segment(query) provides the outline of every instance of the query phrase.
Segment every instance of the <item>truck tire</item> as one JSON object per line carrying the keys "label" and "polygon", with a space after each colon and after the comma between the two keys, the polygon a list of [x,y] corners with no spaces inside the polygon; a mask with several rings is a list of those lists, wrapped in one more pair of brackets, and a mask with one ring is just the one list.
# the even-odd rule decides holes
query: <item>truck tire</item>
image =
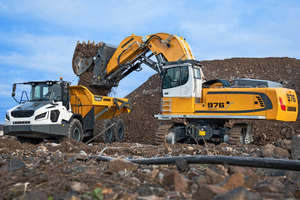
{"label": "truck tire", "polygon": [[[113,127],[109,127],[112,125],[112,121],[108,119],[106,119],[104,123],[104,129],[105,131],[102,136],[105,143],[111,143],[115,141],[115,128]],[[108,130],[105,130],[106,129]]]}
{"label": "truck tire", "polygon": [[66,137],[71,138],[77,141],[82,141],[84,136],[83,130],[81,122],[77,119],[73,118],[70,123],[69,129],[68,132],[68,136]]}
{"label": "truck tire", "polygon": [[115,138],[117,142],[123,142],[124,140],[125,132],[125,128],[124,123],[122,119],[117,119],[115,127]]}
{"label": "truck tire", "polygon": [[[92,140],[98,143],[102,142],[105,143],[111,143],[115,141],[115,128],[113,127],[110,127],[112,125],[112,120],[106,119],[102,119],[95,122],[95,127],[93,133],[93,137],[96,139]],[[109,126],[110,128],[107,130],[106,130]],[[102,135],[99,135],[100,134]]]}

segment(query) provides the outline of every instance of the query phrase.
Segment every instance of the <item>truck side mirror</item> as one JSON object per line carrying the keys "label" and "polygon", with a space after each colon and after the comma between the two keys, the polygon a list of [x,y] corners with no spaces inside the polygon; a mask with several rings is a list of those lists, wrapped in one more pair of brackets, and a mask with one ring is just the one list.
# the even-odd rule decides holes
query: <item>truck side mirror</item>
{"label": "truck side mirror", "polygon": [[12,97],[15,97],[16,85],[16,83],[13,84]]}

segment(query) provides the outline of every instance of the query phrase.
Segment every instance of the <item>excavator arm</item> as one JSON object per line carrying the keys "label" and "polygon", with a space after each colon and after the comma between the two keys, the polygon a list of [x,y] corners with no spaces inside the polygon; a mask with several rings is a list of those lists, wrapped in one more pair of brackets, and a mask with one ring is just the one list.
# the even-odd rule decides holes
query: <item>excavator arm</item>
{"label": "excavator arm", "polygon": [[[92,71],[91,82],[91,86],[96,86],[109,88],[118,86],[119,81],[132,72],[139,70],[142,63],[145,64],[161,74],[163,73],[162,64],[168,62],[182,60],[193,60],[195,58],[189,45],[182,37],[165,33],[158,33],[153,35],[143,36],[136,36],[133,34],[122,41],[118,47],[101,42],[97,44],[88,42],[87,45],[85,42],[81,43],[78,42],[73,57],[73,70],[76,75],[81,76],[88,72]],[[151,59],[155,55],[157,62]]]}

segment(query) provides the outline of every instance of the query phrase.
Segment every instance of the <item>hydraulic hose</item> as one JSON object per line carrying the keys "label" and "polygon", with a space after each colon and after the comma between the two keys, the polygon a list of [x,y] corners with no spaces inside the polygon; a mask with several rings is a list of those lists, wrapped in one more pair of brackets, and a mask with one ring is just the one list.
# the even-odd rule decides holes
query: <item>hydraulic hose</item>
{"label": "hydraulic hose", "polygon": [[[176,160],[182,159],[186,160],[188,164],[225,164],[237,166],[250,167],[265,168],[278,169],[287,170],[300,171],[300,160],[290,160],[282,159],[262,158],[246,157],[226,156],[212,156],[199,155],[195,156],[186,156],[164,157],[153,158],[133,159],[127,159],[128,161],[139,164],[154,165],[175,164]],[[98,161],[103,161],[107,162],[115,158],[103,156],[92,156],[89,158],[94,158]]]}

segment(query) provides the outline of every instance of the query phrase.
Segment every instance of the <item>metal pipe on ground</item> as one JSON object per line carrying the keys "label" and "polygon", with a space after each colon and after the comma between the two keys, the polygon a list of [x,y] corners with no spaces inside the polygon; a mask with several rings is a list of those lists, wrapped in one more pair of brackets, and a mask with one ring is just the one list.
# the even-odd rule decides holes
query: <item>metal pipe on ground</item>
{"label": "metal pipe on ground", "polygon": [[[139,164],[152,165],[175,164],[176,160],[182,159],[186,160],[188,164],[225,164],[237,166],[250,167],[263,168],[278,169],[287,170],[300,171],[300,160],[290,160],[282,159],[262,158],[246,157],[224,156],[208,156],[199,155],[195,156],[186,156],[164,157],[153,158],[133,159],[127,159],[128,161]],[[115,158],[104,156],[92,156],[89,158],[94,158],[98,161],[103,161],[107,162]]]}

